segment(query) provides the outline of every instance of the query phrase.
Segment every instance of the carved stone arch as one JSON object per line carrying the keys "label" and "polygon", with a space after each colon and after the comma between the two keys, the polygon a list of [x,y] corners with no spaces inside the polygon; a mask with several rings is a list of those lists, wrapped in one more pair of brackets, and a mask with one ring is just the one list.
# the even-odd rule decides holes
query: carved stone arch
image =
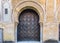
{"label": "carved stone arch", "polygon": [[58,23],[60,23],[60,8],[59,6],[56,12],[56,18]]}
{"label": "carved stone arch", "polygon": [[[39,23],[42,22],[43,24],[44,20],[44,15],[45,11],[42,5],[39,3],[35,1],[21,1],[21,2],[17,4],[13,11],[14,22],[17,23],[16,26],[17,26],[18,25],[19,21],[18,22],[18,17],[21,12],[26,9],[30,9],[34,10],[38,13],[39,17]],[[41,25],[40,29],[41,27],[42,29],[42,24]],[[41,33],[42,31],[42,30],[41,28]],[[16,28],[17,28],[18,27],[16,27]],[[17,33],[17,32],[16,31],[16,33]],[[15,38],[16,38],[16,37],[15,36]],[[41,36],[41,38],[42,38],[42,37]],[[17,40],[16,41],[17,43]],[[42,40],[41,39],[41,41],[42,41]]]}
{"label": "carved stone arch", "polygon": [[59,33],[58,37],[59,43],[60,41],[60,7],[58,7],[58,9],[56,11],[57,16],[56,16],[58,27],[58,35]]}
{"label": "carved stone arch", "polygon": [[14,21],[17,22],[18,22],[18,16],[21,11],[22,13],[22,10],[29,8],[35,10],[37,13],[38,11],[39,18],[40,16],[40,21],[38,22],[43,22],[44,20],[44,9],[41,4],[37,3],[39,2],[31,1],[23,1],[19,3],[18,3],[16,7],[15,7],[13,11]]}
{"label": "carved stone arch", "polygon": [[[22,11],[23,12],[24,10],[31,9],[38,13],[38,17],[39,15],[39,13],[37,9],[31,6],[25,6],[27,7],[23,7],[18,13],[18,18]],[[40,19],[39,18],[39,20],[40,20]]]}

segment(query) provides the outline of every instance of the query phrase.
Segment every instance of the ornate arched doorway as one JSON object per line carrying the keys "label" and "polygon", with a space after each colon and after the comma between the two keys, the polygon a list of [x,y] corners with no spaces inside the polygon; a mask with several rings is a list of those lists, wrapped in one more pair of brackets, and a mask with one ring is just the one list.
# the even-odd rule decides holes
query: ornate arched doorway
{"label": "ornate arched doorway", "polygon": [[26,9],[22,11],[19,16],[18,20],[19,22],[17,26],[17,41],[40,41],[40,29],[39,20],[39,16],[37,12],[32,9]]}

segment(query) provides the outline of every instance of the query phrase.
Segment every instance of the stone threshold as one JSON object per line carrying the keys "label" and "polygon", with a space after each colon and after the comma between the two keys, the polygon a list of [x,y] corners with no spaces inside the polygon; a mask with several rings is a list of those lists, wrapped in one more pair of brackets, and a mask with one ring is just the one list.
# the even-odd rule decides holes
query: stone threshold
{"label": "stone threshold", "polygon": [[[18,43],[41,43],[38,41],[18,41],[20,42],[15,42]],[[16,43],[13,41],[5,41],[2,43]]]}
{"label": "stone threshold", "polygon": [[19,41],[21,42],[16,42],[19,43],[41,43],[38,41]]}

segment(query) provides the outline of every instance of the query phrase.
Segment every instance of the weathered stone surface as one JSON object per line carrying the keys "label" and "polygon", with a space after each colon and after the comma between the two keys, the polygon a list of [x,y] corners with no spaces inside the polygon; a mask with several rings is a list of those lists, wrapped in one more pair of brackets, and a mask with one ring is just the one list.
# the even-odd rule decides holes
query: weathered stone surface
{"label": "weathered stone surface", "polygon": [[[3,28],[4,32],[3,36],[4,38],[4,40],[15,40],[16,37],[14,36],[17,34],[14,34],[18,32],[16,32],[17,26],[18,22],[19,24],[18,19],[19,13],[23,12],[21,11],[25,9],[28,8],[25,6],[29,6],[32,7],[30,6],[35,7],[31,9],[36,9],[34,8],[38,9],[36,10],[39,14],[39,23],[42,23],[44,25],[42,26],[41,24],[42,28],[43,33],[42,31],[43,37],[43,41],[44,41],[51,38],[51,39],[55,39],[58,40],[58,33],[59,35],[58,30],[59,29],[58,26],[60,22],[60,9],[59,11],[60,7],[60,0],[43,0],[45,1],[41,0],[11,0],[12,8],[12,12],[11,15],[12,13],[11,17],[13,22],[11,23],[5,23],[4,24],[3,19],[2,20],[2,22],[0,22],[0,27]],[[31,2],[26,2],[25,4],[25,1],[33,1]],[[1,18],[3,18],[3,14],[0,16]],[[2,2],[4,3],[5,0]],[[26,7],[26,8],[22,8],[25,7]],[[22,4],[22,2],[23,2],[23,3]],[[21,5],[20,6],[20,4],[21,4]],[[2,16],[2,17],[1,17],[1,16]]]}

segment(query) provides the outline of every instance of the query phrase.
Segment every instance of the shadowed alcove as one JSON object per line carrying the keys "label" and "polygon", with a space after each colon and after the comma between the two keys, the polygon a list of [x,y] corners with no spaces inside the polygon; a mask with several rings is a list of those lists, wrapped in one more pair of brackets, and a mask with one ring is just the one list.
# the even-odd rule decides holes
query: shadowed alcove
{"label": "shadowed alcove", "polygon": [[45,43],[58,43],[58,41],[53,39],[49,39],[44,42]]}

